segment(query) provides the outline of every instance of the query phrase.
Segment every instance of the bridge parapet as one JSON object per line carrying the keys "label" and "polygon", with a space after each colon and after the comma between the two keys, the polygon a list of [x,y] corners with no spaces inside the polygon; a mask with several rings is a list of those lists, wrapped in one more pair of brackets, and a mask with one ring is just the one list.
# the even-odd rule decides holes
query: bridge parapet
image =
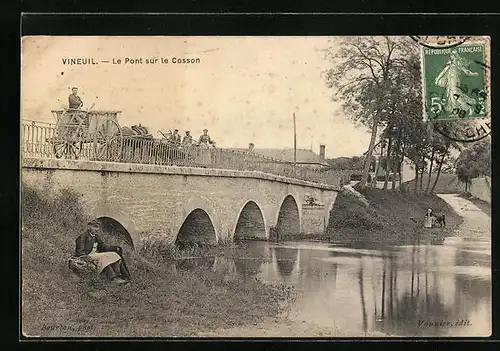
{"label": "bridge parapet", "polygon": [[145,164],[123,163],[82,160],[75,160],[48,158],[23,157],[22,160],[22,168],[49,169],[58,169],[105,172],[130,173],[148,173],[153,174],[176,175],[204,176],[215,177],[249,178],[273,181],[283,183],[305,186],[318,189],[339,191],[340,187],[333,185],[314,182],[266,173],[259,171],[245,171],[226,169],[169,166]]}
{"label": "bridge parapet", "polygon": [[[168,166],[229,170],[259,172],[294,179],[335,186],[340,186],[341,181],[338,175],[305,166],[294,165],[287,162],[247,152],[215,148],[207,149],[193,146],[187,147],[174,146],[163,139],[129,137],[123,136],[120,143],[121,149],[117,163]],[[51,143],[56,132],[56,126],[32,121],[22,121],[22,158],[50,159],[56,157],[54,147]],[[111,161],[111,159],[106,159],[106,155],[93,156],[92,145],[87,145],[83,141],[71,150],[78,150],[78,155],[74,155],[78,160],[95,161]]]}

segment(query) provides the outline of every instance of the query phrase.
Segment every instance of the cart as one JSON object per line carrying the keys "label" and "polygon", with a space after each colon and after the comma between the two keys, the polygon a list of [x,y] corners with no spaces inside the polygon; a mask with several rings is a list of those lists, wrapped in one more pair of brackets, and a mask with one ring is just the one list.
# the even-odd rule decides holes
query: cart
{"label": "cart", "polygon": [[55,115],[56,123],[54,136],[49,141],[53,146],[54,154],[56,158],[65,158],[72,159],[85,158],[93,160],[110,161],[118,161],[121,159],[123,139],[121,129],[117,117],[121,111],[105,110],[90,110],[70,109],[54,110],[50,111]]}

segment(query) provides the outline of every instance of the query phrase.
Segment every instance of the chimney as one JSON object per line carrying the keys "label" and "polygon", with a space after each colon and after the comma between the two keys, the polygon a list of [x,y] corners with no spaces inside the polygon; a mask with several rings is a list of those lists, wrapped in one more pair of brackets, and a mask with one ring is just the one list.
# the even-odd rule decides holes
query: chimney
{"label": "chimney", "polygon": [[323,144],[320,145],[319,155],[321,162],[324,162],[325,160],[325,145]]}

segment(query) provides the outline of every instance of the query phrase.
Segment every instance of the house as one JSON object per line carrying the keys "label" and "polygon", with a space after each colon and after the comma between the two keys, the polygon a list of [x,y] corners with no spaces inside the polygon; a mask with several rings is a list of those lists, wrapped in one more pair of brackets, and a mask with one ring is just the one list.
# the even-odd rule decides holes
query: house
{"label": "house", "polygon": [[[386,172],[384,168],[380,164],[382,159],[386,157],[384,154],[385,143],[380,142],[376,144],[372,154],[376,161],[370,166],[370,174],[372,177],[376,176],[377,181],[384,181]],[[406,157],[404,157],[402,165],[401,174],[402,178],[401,183],[414,179],[414,169],[410,160]],[[389,176],[391,181],[394,174],[391,172]],[[363,152],[363,156],[366,156],[367,152]]]}
{"label": "house", "polygon": [[[328,168],[329,166],[325,159],[325,145],[320,145],[319,154],[314,153],[311,149],[296,149],[296,164],[299,165],[317,169],[321,169]],[[279,149],[271,148],[255,148],[253,143],[250,143],[247,149],[240,148],[230,150],[238,151],[251,152],[258,155],[279,160],[292,164],[294,163],[294,149],[290,148]]]}

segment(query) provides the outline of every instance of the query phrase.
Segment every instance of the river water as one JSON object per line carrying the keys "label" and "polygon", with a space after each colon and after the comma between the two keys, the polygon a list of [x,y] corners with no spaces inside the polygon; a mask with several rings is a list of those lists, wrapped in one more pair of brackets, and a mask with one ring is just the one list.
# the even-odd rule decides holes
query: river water
{"label": "river water", "polygon": [[[202,274],[205,269],[218,272],[228,279],[237,277],[247,279],[257,278],[267,284],[282,282],[294,287],[296,298],[289,306],[285,324],[312,326],[283,331],[272,325],[239,329],[219,332],[224,335],[235,336],[259,336],[274,335],[269,330],[275,328],[274,336],[413,336],[417,337],[462,336],[487,336],[491,333],[491,232],[485,232],[490,220],[482,217],[481,228],[476,225],[480,214],[469,215],[477,209],[462,207],[463,224],[454,237],[450,237],[439,243],[421,240],[410,243],[386,245],[378,243],[367,243],[359,242],[348,245],[340,243],[298,242],[275,243],[247,241],[229,255],[222,254],[214,257],[177,261],[177,270],[195,270]],[[319,328],[323,331],[319,334],[314,331]]]}
{"label": "river water", "polygon": [[308,242],[290,242],[278,244],[263,242],[247,242],[238,251],[238,258],[221,256],[199,259],[188,259],[177,262],[177,270],[216,271],[228,278],[238,276],[250,279],[255,277],[266,283],[283,282],[293,286],[297,294],[295,301],[291,304],[287,318],[291,321],[301,323],[305,322],[336,330],[348,330],[354,336],[361,336],[375,332],[398,336],[485,336],[491,333],[491,260],[489,243],[448,238],[442,245],[422,244],[391,246],[363,243],[358,243],[349,247],[344,245]]}

